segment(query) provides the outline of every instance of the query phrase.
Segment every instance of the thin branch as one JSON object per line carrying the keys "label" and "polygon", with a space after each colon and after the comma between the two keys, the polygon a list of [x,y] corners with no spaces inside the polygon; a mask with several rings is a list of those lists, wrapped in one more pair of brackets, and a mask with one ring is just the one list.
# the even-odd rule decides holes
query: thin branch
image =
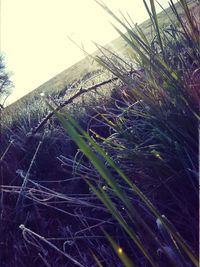
{"label": "thin branch", "polygon": [[[78,97],[93,90],[97,89],[97,88],[112,82],[113,81],[118,80],[117,76],[99,83],[87,88],[80,88],[78,92],[74,95],[65,101],[60,104],[55,110],[58,111],[62,108],[71,103]],[[43,118],[43,119],[39,124],[38,126],[34,128],[31,132],[31,134],[33,134],[37,133],[39,129],[44,126],[49,119],[54,115],[54,112],[50,112],[47,116]]]}
{"label": "thin branch", "polygon": [[[84,94],[97,89],[98,88],[119,79],[118,77],[113,77],[109,79],[99,83],[87,88],[83,88],[81,87],[76,94],[75,94],[71,97],[65,101],[59,104],[60,105],[55,108],[55,111],[58,111],[67,105],[73,102],[75,99]],[[36,134],[47,122],[54,114],[54,111],[52,111],[45,117],[43,119],[33,130],[32,128],[31,135],[32,135]],[[140,70],[133,70],[135,71],[131,71],[127,74],[138,74],[139,71],[140,73]]]}

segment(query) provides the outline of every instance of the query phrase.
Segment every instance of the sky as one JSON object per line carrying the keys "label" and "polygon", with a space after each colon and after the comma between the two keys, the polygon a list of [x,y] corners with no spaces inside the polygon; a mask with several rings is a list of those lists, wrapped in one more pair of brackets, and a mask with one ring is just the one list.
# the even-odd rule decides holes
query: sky
{"label": "sky", "polygon": [[[111,19],[102,8],[97,5],[94,0],[0,0],[1,4],[1,8],[0,13],[1,17],[0,32],[0,48],[5,56],[5,60],[8,70],[13,73],[12,78],[14,85],[13,93],[8,98],[6,104],[10,104],[39,86],[84,57],[84,53],[69,40],[68,36],[79,44],[83,44],[85,50],[91,53],[95,51],[96,49],[92,42],[93,41],[103,45],[109,42],[118,36],[116,32],[110,24]],[[113,11],[119,14],[119,10],[123,12],[128,12],[132,18],[134,22],[140,23],[147,18],[147,13],[144,7],[142,0],[103,0]],[[158,1],[165,7],[167,6],[167,0]]]}

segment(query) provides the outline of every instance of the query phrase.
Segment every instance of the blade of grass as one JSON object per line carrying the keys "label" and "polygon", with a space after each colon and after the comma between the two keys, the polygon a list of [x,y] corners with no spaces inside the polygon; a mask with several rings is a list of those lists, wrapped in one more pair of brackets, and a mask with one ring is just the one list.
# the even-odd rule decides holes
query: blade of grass
{"label": "blade of grass", "polygon": [[95,261],[99,267],[104,267],[99,260],[95,254],[91,251],[93,257]]}
{"label": "blade of grass", "polygon": [[161,51],[161,52],[163,56],[164,62],[165,60],[165,54],[164,50],[161,36],[158,22],[158,19],[155,7],[154,0],[150,0],[152,15],[154,22],[156,30],[156,34],[157,34],[160,47]]}
{"label": "blade of grass", "polygon": [[107,194],[105,193],[103,189],[99,188],[99,190],[97,190],[87,179],[86,181],[92,190],[104,204],[106,206],[113,216],[124,229],[130,237],[135,243],[147,259],[148,259],[152,266],[156,266],[151,256],[138,238],[136,234],[133,231],[126,223],[121,215],[117,210],[115,205],[111,200]]}
{"label": "blade of grass", "polygon": [[109,234],[102,228],[102,230],[105,235],[109,241],[116,253],[119,257],[122,262],[124,263],[125,267],[133,267],[135,266],[128,256],[124,253],[122,248],[119,246],[117,244]]}

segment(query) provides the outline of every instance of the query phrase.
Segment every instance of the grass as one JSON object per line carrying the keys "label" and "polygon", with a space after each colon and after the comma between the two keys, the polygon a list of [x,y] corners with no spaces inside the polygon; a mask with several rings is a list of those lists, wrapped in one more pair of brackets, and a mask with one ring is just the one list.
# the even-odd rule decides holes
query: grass
{"label": "grass", "polygon": [[[40,116],[37,120],[44,116],[47,113],[46,106],[39,95],[45,92],[46,96],[50,95],[59,102],[63,100],[63,98],[70,97],[78,88],[83,87],[88,87],[93,83],[97,83],[102,80],[109,78],[110,76],[105,70],[100,67],[95,60],[91,60],[90,57],[87,57],[51,79],[31,92],[9,106],[4,110],[1,119],[2,123],[10,127],[14,123],[22,119],[26,119],[26,109],[30,117],[32,113],[32,117]],[[116,51],[126,57],[131,55],[130,49],[124,41],[123,38],[120,37],[115,40],[106,46],[109,50],[109,48],[114,47]],[[151,38],[151,34],[152,30],[150,20],[147,20],[140,25],[148,39]],[[158,19],[162,26],[169,25],[170,22],[168,15],[163,10],[158,16]],[[195,5],[195,1],[189,1],[189,7],[192,9]],[[172,11],[168,8],[167,12],[170,16],[174,17]],[[101,53],[97,52],[92,55],[95,56]],[[180,7],[177,8],[180,13],[182,12]],[[75,109],[79,108],[76,105]]]}
{"label": "grass", "polygon": [[[182,27],[179,31],[174,25],[173,33],[176,34],[172,39],[163,30],[161,38],[161,30],[159,26],[155,9],[154,1],[151,1],[150,9],[146,6],[154,26],[157,38],[158,46],[156,50],[150,46],[143,32],[140,30],[138,35],[131,27],[128,22],[128,26],[115,15],[107,6],[102,3],[97,1],[111,16],[125,28],[128,33],[128,37],[115,27],[118,32],[130,46],[139,56],[138,61],[145,73],[145,77],[137,82],[126,76],[128,72],[121,63],[124,60],[118,57],[110,58],[104,51],[112,53],[106,49],[101,49],[103,57],[97,56],[96,60],[124,82],[128,86],[129,94],[134,94],[136,100],[142,102],[140,111],[134,110],[137,117],[143,115],[143,123],[146,123],[145,128],[150,131],[152,143],[150,147],[151,151],[150,156],[146,153],[149,147],[145,147],[145,155],[141,155],[141,160],[144,164],[145,158],[149,161],[152,154],[162,162],[156,166],[159,172],[162,166],[167,169],[167,177],[176,172],[176,179],[178,179],[180,169],[176,167],[179,165],[186,171],[186,178],[192,185],[195,193],[197,186],[194,176],[187,172],[193,165],[193,174],[198,173],[197,156],[198,144],[194,145],[194,150],[189,149],[193,141],[192,135],[186,132],[185,125],[179,125],[179,130],[174,125],[173,118],[167,119],[167,113],[184,123],[190,118],[191,124],[191,128],[198,133],[198,107],[193,99],[183,90],[188,84],[185,85],[181,74],[189,75],[198,68],[196,59],[199,59],[199,36],[195,33],[198,32],[197,23],[188,11],[187,3],[184,1],[180,2],[186,15],[186,19],[188,23],[184,25],[181,18],[177,14],[174,4],[171,1],[171,7],[176,16],[178,21]],[[100,149],[87,134],[82,131],[73,120],[67,117],[67,120],[57,114],[63,125],[71,137],[78,145],[108,184],[112,188],[116,195],[124,204],[128,208],[130,205],[124,193],[120,192],[120,187],[113,181],[112,177],[92,151],[92,148],[88,147],[80,135],[76,131],[76,127],[88,140],[89,144],[92,144],[97,152],[101,154],[105,159],[120,175],[128,184],[141,198],[147,206],[162,223],[169,235],[173,236],[195,266],[198,266],[198,260],[184,242],[179,239],[181,235],[174,236],[175,231],[162,217],[146,197],[131,182],[106,155]],[[125,230],[151,264],[153,266],[157,266],[152,257],[153,253],[149,254],[141,243],[124,222],[124,219],[116,209],[115,205],[101,187],[96,188],[89,182],[91,188]],[[182,47],[186,55],[187,60],[191,59],[193,65],[186,64],[183,60],[181,52],[177,58],[182,64],[177,67],[171,64],[171,58],[174,52],[163,48],[171,47],[172,41],[176,41],[176,47]],[[176,163],[175,170],[169,154],[165,155],[166,150],[168,154],[167,146],[165,139],[170,140],[176,144],[176,147],[172,148],[172,153],[176,155],[183,143],[185,146],[184,150],[179,156],[180,163]],[[172,259],[172,255],[169,255],[165,249],[164,250],[172,264],[176,264],[177,259]],[[158,133],[157,138],[152,134],[152,130]],[[122,116],[122,125],[126,126],[124,117]],[[187,261],[180,256],[179,261],[183,260],[182,264]],[[183,38],[178,34],[181,30],[184,34]],[[189,50],[192,43],[193,55]],[[123,156],[130,160],[129,154]],[[142,220],[140,217],[140,225],[142,225]],[[152,233],[149,228],[147,233]],[[143,89],[143,92],[139,91],[139,88]],[[183,79],[190,79],[187,76]],[[162,145],[162,150],[158,150]],[[133,128],[137,128],[134,124]],[[148,117],[145,121],[145,116]],[[192,158],[195,160],[188,160]]]}
{"label": "grass", "polygon": [[[82,102],[85,112],[81,117],[75,107],[75,113],[66,108],[56,113],[57,119],[52,117],[50,123],[45,125],[45,132],[41,130],[33,136],[27,134],[36,124],[42,113],[30,112],[28,120],[21,114],[15,126],[13,121],[4,131],[0,163],[2,184],[1,189],[1,227],[0,261],[6,266],[36,266],[198,266],[198,128],[199,112],[197,88],[200,51],[199,42],[198,21],[188,13],[187,3],[182,0],[182,7],[171,5],[176,21],[169,27],[160,23],[155,10],[154,1],[150,1],[149,12],[154,29],[147,39],[143,28],[133,25],[129,18],[115,16],[102,2],[96,1],[124,27],[127,34],[115,27],[127,44],[126,48],[131,58],[122,58],[108,48],[99,47],[99,53],[92,56],[95,60],[120,79],[106,101],[99,101],[95,112],[92,95]],[[40,100],[40,104],[46,113],[49,105]],[[181,13],[187,13],[181,19],[175,14],[182,9]],[[132,75],[133,65],[140,69]],[[51,105],[57,106],[55,99]]]}

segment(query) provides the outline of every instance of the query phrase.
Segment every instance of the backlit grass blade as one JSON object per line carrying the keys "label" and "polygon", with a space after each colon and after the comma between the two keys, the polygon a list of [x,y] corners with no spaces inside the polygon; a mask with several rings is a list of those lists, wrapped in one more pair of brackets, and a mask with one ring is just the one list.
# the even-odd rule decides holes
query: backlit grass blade
{"label": "backlit grass blade", "polygon": [[152,266],[156,266],[156,263],[155,265],[154,261],[149,253],[138,238],[136,234],[133,231],[127,224],[124,219],[121,215],[117,210],[115,205],[109,197],[104,191],[103,189],[99,188],[99,190],[98,190],[87,180],[86,180],[92,190],[109,210],[113,216],[124,229],[130,237],[135,243],[147,259],[148,259]]}
{"label": "backlit grass blade", "polygon": [[154,0],[150,0],[152,14],[152,18],[153,18],[156,30],[156,34],[157,34],[160,47],[161,51],[162,54],[164,59],[165,59],[165,54],[164,50],[161,36],[159,27],[158,23],[158,19],[156,11],[155,6]]}
{"label": "backlit grass blade", "polygon": [[116,253],[119,257],[122,262],[124,263],[125,267],[133,267],[135,266],[128,256],[124,253],[123,248],[120,247],[114,240],[106,231],[102,229],[103,232],[109,241]]}
{"label": "backlit grass blade", "polygon": [[148,47],[150,47],[150,45],[149,41],[146,36],[142,29],[139,25],[137,25],[136,23],[135,28],[140,36]]}
{"label": "backlit grass blade", "polygon": [[98,266],[99,267],[104,267],[101,263],[99,259],[97,257],[93,252],[91,252],[94,259]]}
{"label": "backlit grass blade", "polygon": [[150,19],[153,27],[154,29],[154,31],[156,31],[155,22],[151,12],[147,3],[146,0],[143,0],[144,5]]}

